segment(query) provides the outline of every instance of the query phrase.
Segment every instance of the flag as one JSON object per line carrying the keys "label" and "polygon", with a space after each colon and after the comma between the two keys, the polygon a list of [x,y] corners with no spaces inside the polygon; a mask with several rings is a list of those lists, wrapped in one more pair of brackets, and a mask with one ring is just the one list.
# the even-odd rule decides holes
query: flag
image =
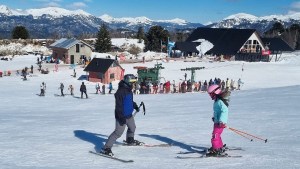
{"label": "flag", "polygon": [[175,42],[169,41],[168,44],[168,49],[172,49],[175,45]]}
{"label": "flag", "polygon": [[172,49],[175,45],[175,42],[169,41],[168,42],[168,56],[170,56]]}

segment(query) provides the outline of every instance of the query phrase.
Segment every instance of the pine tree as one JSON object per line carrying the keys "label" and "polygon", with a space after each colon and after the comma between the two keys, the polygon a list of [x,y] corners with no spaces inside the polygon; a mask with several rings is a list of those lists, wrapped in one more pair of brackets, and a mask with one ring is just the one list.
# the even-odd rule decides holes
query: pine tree
{"label": "pine tree", "polygon": [[164,48],[162,49],[162,45],[161,47],[162,42],[167,43],[169,35],[169,32],[160,26],[155,26],[151,27],[146,35],[145,47],[145,51],[151,51],[160,52],[162,50],[165,52],[166,52],[166,48]]}
{"label": "pine tree", "polygon": [[24,26],[17,26],[13,29],[12,34],[12,39],[27,39],[29,38],[29,34],[27,30]]}
{"label": "pine tree", "polygon": [[275,22],[272,27],[272,28],[265,32],[264,34],[265,36],[270,37],[280,36],[285,30],[284,25],[283,27],[282,23],[279,22]]}
{"label": "pine tree", "polygon": [[102,24],[98,32],[97,37],[97,38],[95,46],[95,51],[101,53],[105,53],[111,51],[111,39],[109,33],[105,24]]}
{"label": "pine tree", "polygon": [[143,27],[139,27],[138,30],[137,35],[138,43],[142,43],[142,40],[145,39],[145,36]]}

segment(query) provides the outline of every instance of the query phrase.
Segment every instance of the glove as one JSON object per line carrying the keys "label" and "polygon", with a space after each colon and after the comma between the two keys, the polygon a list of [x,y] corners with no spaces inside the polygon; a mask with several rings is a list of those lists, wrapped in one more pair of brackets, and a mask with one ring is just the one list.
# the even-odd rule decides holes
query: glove
{"label": "glove", "polygon": [[140,110],[138,106],[135,102],[133,102],[134,108],[136,111],[137,112],[141,111]]}
{"label": "glove", "polygon": [[226,128],[227,127],[225,123],[220,122],[219,124],[218,124],[220,128]]}
{"label": "glove", "polygon": [[212,117],[212,121],[214,122],[214,117]]}

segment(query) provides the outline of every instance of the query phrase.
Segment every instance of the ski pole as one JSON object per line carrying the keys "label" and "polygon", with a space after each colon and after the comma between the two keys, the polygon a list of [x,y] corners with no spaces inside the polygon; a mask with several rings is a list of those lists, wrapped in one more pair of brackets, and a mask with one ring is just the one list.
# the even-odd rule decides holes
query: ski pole
{"label": "ski pole", "polygon": [[251,141],[252,141],[254,140],[236,131],[231,129],[232,128],[229,128],[230,130],[239,135]]}
{"label": "ski pole", "polygon": [[[141,106],[143,106],[144,116],[145,114],[145,107],[143,102],[141,102],[138,108],[140,109]],[[135,111],[133,115],[134,118],[135,116],[138,112],[139,111]]]}
{"label": "ski pole", "polygon": [[254,138],[264,141],[266,143],[267,143],[267,139],[264,139],[250,134],[236,129],[229,127],[227,127],[231,130],[233,130],[243,134],[245,134]]}

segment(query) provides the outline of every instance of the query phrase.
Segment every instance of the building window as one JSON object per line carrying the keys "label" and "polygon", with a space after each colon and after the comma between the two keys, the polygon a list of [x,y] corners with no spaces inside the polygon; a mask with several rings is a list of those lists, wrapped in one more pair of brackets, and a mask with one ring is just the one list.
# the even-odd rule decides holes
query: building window
{"label": "building window", "polygon": [[80,51],[80,49],[79,46],[80,48],[79,44],[76,44],[76,53],[79,53]]}
{"label": "building window", "polygon": [[110,79],[114,79],[115,77],[114,73],[110,74]]}

